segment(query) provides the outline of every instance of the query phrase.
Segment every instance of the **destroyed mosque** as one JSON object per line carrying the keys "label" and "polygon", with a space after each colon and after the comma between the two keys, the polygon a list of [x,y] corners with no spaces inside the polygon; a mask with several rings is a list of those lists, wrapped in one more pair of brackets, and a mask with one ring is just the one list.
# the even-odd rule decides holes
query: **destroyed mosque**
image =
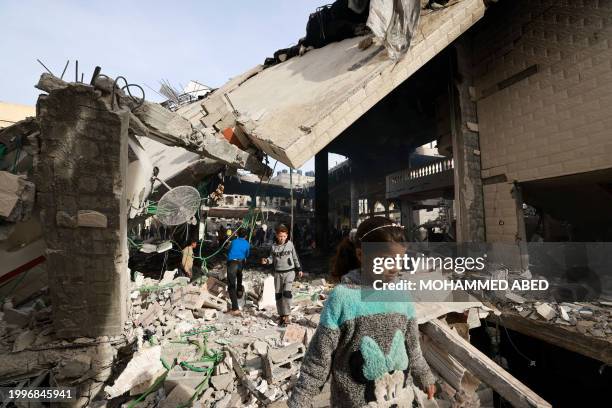
{"label": "destroyed mosque", "polygon": [[[193,82],[182,92],[163,84],[164,103],[151,103],[134,78],[109,77],[102,66],[85,72],[52,73],[41,60],[38,100],[31,107],[0,102],[0,407],[345,407],[592,407],[609,405],[612,373],[612,0],[338,0],[315,10],[305,22],[306,35],[289,48],[269,52],[271,57],[216,89]],[[460,289],[410,295],[409,300],[367,300],[368,244],[400,244],[412,263],[379,282],[393,282],[422,259],[439,257],[439,265],[410,271],[406,283],[440,279]],[[331,167],[330,153],[347,158]],[[314,172],[299,169],[314,157]],[[444,260],[454,260],[452,271],[443,265]],[[386,322],[402,322],[397,331]],[[34,399],[44,389],[55,392]]]}

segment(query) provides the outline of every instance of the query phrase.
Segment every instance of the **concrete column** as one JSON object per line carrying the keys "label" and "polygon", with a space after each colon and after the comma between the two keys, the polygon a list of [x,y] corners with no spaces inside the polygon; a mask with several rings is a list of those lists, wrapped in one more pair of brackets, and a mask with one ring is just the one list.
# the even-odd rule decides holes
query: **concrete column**
{"label": "concrete column", "polygon": [[413,238],[413,234],[412,232],[414,227],[413,216],[413,203],[403,200],[400,203],[400,215],[401,223],[404,227],[407,232],[408,237],[411,241]]}
{"label": "concrete column", "polygon": [[358,224],[359,218],[359,199],[357,183],[354,174],[351,174],[350,183],[350,220],[351,228],[356,228]]}
{"label": "concrete column", "polygon": [[383,203],[384,204],[385,212],[385,217],[388,218],[389,218],[390,214],[389,208],[390,206],[389,202],[385,200]]}
{"label": "concrete column", "polygon": [[324,149],[315,155],[315,206],[316,240],[317,252],[322,253],[327,252],[329,243],[328,236],[329,227],[328,222],[329,215],[328,190],[328,152]]}
{"label": "concrete column", "polygon": [[470,69],[471,63],[471,52],[469,39],[462,39],[456,45],[456,53],[457,57],[456,70],[459,74],[456,78],[454,67],[449,66],[450,78],[449,92],[452,140],[454,167],[454,179],[457,228],[457,242],[485,242],[485,226],[479,140],[479,135],[477,131],[477,119],[476,106],[470,97],[469,89],[472,82]]}
{"label": "concrete column", "polygon": [[39,98],[37,108],[41,126],[40,151],[36,166],[36,182],[44,234],[47,246],[47,269],[49,276],[49,288],[53,309],[53,321],[56,335],[61,338],[90,337],[121,334],[127,317],[128,283],[127,221],[126,178],[128,159],[128,111],[122,110],[110,111],[91,87],[84,85],[70,85]]}

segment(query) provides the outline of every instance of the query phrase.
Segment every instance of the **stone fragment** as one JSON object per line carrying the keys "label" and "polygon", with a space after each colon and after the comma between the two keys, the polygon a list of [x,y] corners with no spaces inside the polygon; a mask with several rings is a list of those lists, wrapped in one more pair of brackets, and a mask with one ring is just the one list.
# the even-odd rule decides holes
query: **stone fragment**
{"label": "stone fragment", "polygon": [[164,368],[161,362],[161,346],[155,346],[144,349],[134,354],[134,356],[116,380],[113,386],[109,386],[105,387],[105,391],[109,399],[121,395],[135,386],[149,380],[156,375],[157,372]]}
{"label": "stone fragment", "polygon": [[225,283],[214,277],[210,276],[207,280],[206,283],[206,287],[208,292],[212,294],[213,296],[217,296],[225,292],[226,288],[226,287]]}
{"label": "stone fragment", "polygon": [[32,310],[30,309],[15,309],[11,307],[4,309],[3,314],[3,318],[5,322],[9,325],[13,325],[21,328],[26,326],[30,322],[31,318],[31,314]]}
{"label": "stone fragment", "polygon": [[221,374],[223,375],[212,376],[210,380],[211,385],[217,390],[221,390],[230,391],[233,386],[234,377],[233,374]]}
{"label": "stone fragment", "polygon": [[262,341],[255,341],[252,345],[253,351],[258,354],[261,355],[265,355],[267,352],[269,347],[267,343]]}
{"label": "stone fragment", "polygon": [[163,309],[157,302],[153,302],[147,309],[136,321],[135,324],[137,326],[141,326],[145,327],[153,324],[153,322],[161,317],[163,313]]}
{"label": "stone fragment", "polygon": [[274,276],[269,276],[264,279],[262,293],[258,302],[258,310],[275,310],[276,306],[274,280]]}
{"label": "stone fragment", "polygon": [[556,317],[557,314],[554,308],[552,308],[549,304],[545,303],[543,303],[536,308],[537,313],[541,316],[546,320],[550,320]]}
{"label": "stone fragment", "polygon": [[100,228],[107,228],[108,226],[107,216],[97,211],[89,210],[79,210],[77,214],[77,226],[81,227]]}
{"label": "stone fragment", "polygon": [[31,346],[35,342],[37,335],[33,331],[29,330],[25,330],[17,336],[13,345],[13,352],[17,352],[22,351]]}
{"label": "stone fragment", "polygon": [[73,359],[61,362],[58,373],[56,376],[57,379],[71,379],[78,378],[82,376],[90,370],[92,361],[92,358],[86,355],[76,355]]}
{"label": "stone fragment", "polygon": [[205,380],[205,373],[201,372],[194,371],[188,370],[184,370],[179,367],[175,367],[174,369],[169,372],[164,382],[164,391],[168,394],[179,384],[183,384],[195,389]]}
{"label": "stone fragment", "polygon": [[194,388],[189,387],[188,385],[183,384],[179,384],[173,388],[173,389],[167,397],[160,405],[160,408],[176,408],[187,404],[196,392]]}
{"label": "stone fragment", "polygon": [[283,342],[290,343],[303,342],[306,330],[302,326],[295,324],[291,324],[286,327],[285,332],[283,336]]}

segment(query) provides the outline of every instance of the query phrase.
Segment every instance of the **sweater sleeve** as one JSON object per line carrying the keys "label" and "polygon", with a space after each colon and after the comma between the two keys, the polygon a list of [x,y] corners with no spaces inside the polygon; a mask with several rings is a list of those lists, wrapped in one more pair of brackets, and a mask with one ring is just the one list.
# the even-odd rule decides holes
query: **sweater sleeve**
{"label": "sweater sleeve", "polygon": [[417,385],[423,387],[435,383],[435,378],[431,370],[422,353],[420,344],[418,324],[415,318],[409,319],[406,335],[406,349],[408,354],[411,373],[416,382]]}
{"label": "sweater sleeve", "polygon": [[311,407],[313,398],[318,395],[328,379],[331,372],[334,353],[337,347],[341,333],[340,322],[344,304],[342,296],[338,294],[339,287],[336,287],[329,295],[321,314],[321,319],[310,343],[302,364],[299,377],[288,402],[289,408],[302,408]]}
{"label": "sweater sleeve", "polygon": [[301,266],[297,253],[295,246],[292,241],[292,257],[294,264],[296,273],[302,270]]}
{"label": "sweater sleeve", "polygon": [[288,407],[293,408],[308,408],[312,406],[312,402],[315,396],[319,394],[329,377],[332,364],[333,353],[337,346],[339,338],[339,329],[331,329],[322,325],[319,325],[310,343],[302,364],[299,377],[288,402]]}

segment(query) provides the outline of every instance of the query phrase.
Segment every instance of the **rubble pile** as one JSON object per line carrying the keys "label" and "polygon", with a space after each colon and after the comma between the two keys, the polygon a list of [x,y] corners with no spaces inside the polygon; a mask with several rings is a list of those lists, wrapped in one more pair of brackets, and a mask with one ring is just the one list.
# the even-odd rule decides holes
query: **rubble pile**
{"label": "rubble pile", "polygon": [[580,333],[602,338],[612,336],[612,303],[608,302],[592,302],[588,303],[574,302],[564,302],[558,303],[550,302],[530,301],[519,295],[508,293],[506,296],[509,302],[504,306],[516,311],[521,317],[536,320],[541,320],[564,326],[570,326]]}
{"label": "rubble pile", "polygon": [[323,300],[329,288],[324,280],[319,279],[312,282],[296,282],[294,289],[293,323],[285,327],[279,327],[275,319],[276,309],[272,276],[255,270],[245,271],[245,295],[241,302],[242,316],[236,317],[227,314],[229,297],[222,279],[223,269],[212,269],[209,276],[193,283],[184,277],[173,278],[176,271],[168,271],[159,282],[136,273],[130,296],[132,303],[130,318],[126,325],[127,339],[137,350],[114,384],[105,388],[107,399],[124,398],[127,392],[138,399],[124,402],[125,407],[172,407],[186,405],[207,407],[264,406],[285,400],[294,384],[307,346],[318,323]]}

